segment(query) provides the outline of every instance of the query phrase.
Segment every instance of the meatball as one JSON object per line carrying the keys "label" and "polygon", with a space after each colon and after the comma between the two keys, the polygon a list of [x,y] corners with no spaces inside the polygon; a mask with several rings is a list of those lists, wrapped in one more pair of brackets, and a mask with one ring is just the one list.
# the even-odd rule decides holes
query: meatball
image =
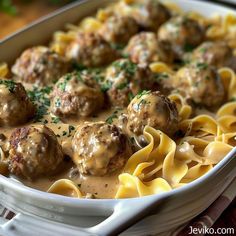
{"label": "meatball", "polygon": [[136,34],[138,31],[138,26],[136,22],[133,18],[126,16],[128,17],[116,16],[112,16],[104,23],[100,31],[100,33],[105,40],[112,43],[121,44],[126,44],[132,36]]}
{"label": "meatball", "polygon": [[162,42],[158,43],[157,37],[155,33],[149,32],[141,32],[131,38],[126,48],[125,49],[125,53],[129,56],[131,60],[135,63],[146,65],[150,63],[158,61],[171,62],[173,61],[173,55],[172,51],[171,51],[168,43],[164,42],[165,43]]}
{"label": "meatball", "polygon": [[219,75],[214,67],[210,66],[206,63],[194,62],[180,69],[177,73],[173,80],[173,85],[188,98],[196,104],[203,105],[210,108],[221,105],[224,99],[225,93],[223,83]]}
{"label": "meatball", "polygon": [[69,68],[69,64],[65,59],[49,49],[49,48],[42,46],[38,46],[36,47],[30,48],[24,51],[13,66],[12,69],[12,73],[17,76],[18,79],[23,82],[28,83],[39,85],[47,85],[56,81],[64,74],[68,72]]}
{"label": "meatball", "polygon": [[178,16],[172,18],[160,27],[160,28],[158,32],[158,40],[161,42],[167,42],[170,44],[173,51],[177,59],[181,59],[186,49],[193,48],[199,45],[204,39],[205,33],[203,29],[198,23],[198,22],[192,19],[190,19],[184,16]]}
{"label": "meatball", "polygon": [[17,83],[11,80],[5,79],[1,79],[0,77],[0,126],[14,126],[22,124],[26,122],[31,118],[33,117],[35,112],[35,108],[33,104],[30,100],[26,93],[25,89],[21,83]]}
{"label": "meatball", "polygon": [[102,66],[108,64],[116,58],[116,54],[115,52],[109,44],[109,43],[104,40],[99,34],[89,33],[84,33],[80,32],[77,36],[75,40],[69,44],[66,50],[66,57],[75,61],[78,63],[83,65],[87,67],[97,67]]}
{"label": "meatball", "polygon": [[222,41],[213,42],[209,41],[202,43],[199,47],[195,49],[192,56],[192,60],[208,63],[210,65],[216,66],[217,68],[225,66],[236,68],[232,63],[234,58],[233,57],[232,49],[228,46],[226,42]]}
{"label": "meatball", "polygon": [[15,129],[12,134],[10,138],[9,163],[9,169],[11,173],[24,178],[31,179],[43,175],[50,175],[55,173],[59,167],[63,160],[64,156],[60,145],[57,140],[56,136],[51,129],[43,125],[34,125]]}
{"label": "meatball", "polygon": [[132,154],[128,140],[118,127],[102,122],[88,123],[88,122],[83,125],[79,126],[74,136],[72,141],[73,155],[73,160],[81,174],[91,175],[98,176],[102,176],[113,172],[122,168],[125,164],[127,160]]}
{"label": "meatball", "polygon": [[169,19],[171,15],[168,9],[162,4],[159,1],[155,0],[140,0],[137,2],[135,1],[133,5],[131,4],[132,9],[130,13],[130,14],[137,22],[142,28],[155,31],[159,28],[160,24],[161,25]]}
{"label": "meatball", "polygon": [[113,64],[109,67],[107,69],[103,86],[107,90],[107,94],[110,102],[113,106],[126,107],[129,103],[130,99],[139,92],[147,87],[145,86],[151,87],[151,73],[150,69],[142,66],[137,65],[127,59],[121,59],[111,63]]}
{"label": "meatball", "polygon": [[178,124],[178,112],[175,103],[171,102],[167,97],[163,95],[158,91],[153,92],[149,91],[144,91],[137,95],[130,103],[127,110],[127,114],[128,118],[127,127],[128,131],[137,136],[143,135],[143,131],[146,125],[150,126],[154,128],[162,131],[168,135],[172,136],[177,130]]}
{"label": "meatball", "polygon": [[76,72],[67,74],[61,78],[59,80],[55,85],[51,95],[50,94],[51,100],[51,111],[56,115],[61,117],[74,116],[80,116],[84,117],[92,115],[102,107],[104,102],[104,96],[102,92],[100,87],[93,77],[93,75],[86,71],[81,72]]}

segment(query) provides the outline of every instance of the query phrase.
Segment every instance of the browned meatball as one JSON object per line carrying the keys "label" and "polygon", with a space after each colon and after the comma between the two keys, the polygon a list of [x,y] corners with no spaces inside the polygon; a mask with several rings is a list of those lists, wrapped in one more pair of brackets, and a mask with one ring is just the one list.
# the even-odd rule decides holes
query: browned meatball
{"label": "browned meatball", "polygon": [[181,59],[186,49],[193,48],[199,45],[204,39],[205,34],[203,28],[199,25],[197,21],[190,19],[185,16],[178,16],[172,18],[160,27],[159,31],[158,32],[158,40],[162,42],[168,42],[171,46],[172,49],[175,54],[176,59]]}
{"label": "browned meatball", "polygon": [[199,46],[199,47],[195,49],[192,56],[192,60],[195,60],[203,63],[207,63],[210,65],[216,66],[218,68],[225,66],[228,66],[233,68],[234,69],[236,68],[233,64],[234,60],[232,50],[227,44],[227,43],[223,41],[219,41],[215,42],[208,41],[203,43]]}
{"label": "browned meatball", "polygon": [[47,85],[58,80],[62,75],[68,72],[69,66],[68,62],[62,57],[52,51],[48,48],[43,46],[38,46],[36,47],[30,48],[24,51],[13,66],[12,69],[13,74],[15,74],[19,80],[26,83],[30,83],[38,85]]}
{"label": "browned meatball", "polygon": [[86,123],[78,128],[73,138],[72,145],[74,154],[73,156],[73,160],[81,174],[100,176],[111,173],[122,168],[125,164],[127,160],[131,155],[131,150],[128,141],[126,137],[121,131],[121,130],[114,125],[111,125],[104,122],[96,122],[94,123]]}
{"label": "browned meatball", "polygon": [[100,109],[103,105],[104,101],[104,96],[102,92],[100,87],[93,77],[94,76],[86,71],[78,72],[70,73],[62,77],[55,85],[53,91],[51,95],[51,110],[55,115],[63,117],[74,116],[89,116]]}
{"label": "browned meatball", "polygon": [[214,67],[210,66],[205,63],[195,62],[180,69],[173,80],[173,85],[188,98],[195,103],[200,105],[204,105],[210,108],[212,107],[221,105],[224,99],[225,92],[223,84],[219,75]]}
{"label": "browned meatball", "polygon": [[58,143],[56,135],[54,134],[52,130],[43,125],[34,125],[15,129],[12,134],[10,138],[9,163],[9,168],[10,172],[16,175],[24,178],[31,179],[37,177],[41,175],[49,175],[54,174],[57,169],[62,162],[63,158],[63,154],[62,149],[59,143]]}
{"label": "browned meatball", "polygon": [[126,48],[125,47],[125,51],[133,62],[146,65],[152,62],[161,61],[168,62],[172,62],[173,60],[173,54],[171,50],[170,49],[168,42],[162,42],[158,43],[157,37],[155,33],[149,32],[142,32],[132,37],[129,42]]}
{"label": "browned meatball", "polygon": [[154,128],[162,131],[168,135],[172,136],[177,130],[178,124],[178,112],[175,104],[169,100],[166,96],[162,95],[159,91],[153,92],[148,91],[144,91],[135,97],[130,103],[127,110],[128,118],[127,129],[133,134],[139,136],[143,134],[143,131],[146,125],[150,126]]}
{"label": "browned meatball", "polygon": [[169,19],[171,15],[168,9],[162,4],[159,1],[155,0],[140,0],[138,1],[134,1],[133,5],[132,3],[131,5],[132,9],[130,14],[138,23],[142,28],[151,30],[156,31],[159,27],[161,25]]}
{"label": "browned meatball", "polygon": [[22,124],[26,122],[31,118],[32,118],[35,112],[35,108],[34,106],[28,97],[26,92],[22,84],[14,82],[15,81],[0,78],[0,126],[14,126]]}
{"label": "browned meatball", "polygon": [[111,47],[99,34],[89,33],[79,33],[74,41],[70,43],[66,50],[66,57],[70,59],[74,60],[78,63],[88,67],[97,67],[105,65],[109,63],[114,60],[117,56],[115,52]]}
{"label": "browned meatball", "polygon": [[133,18],[124,16],[113,16],[109,18],[108,18],[106,22],[103,25],[99,33],[100,33],[103,38],[107,41],[113,43],[124,44],[128,42],[130,38],[138,32],[138,26],[136,22]]}
{"label": "browned meatball", "polygon": [[147,87],[151,87],[151,72],[148,68],[134,64],[134,63],[127,59],[121,59],[112,63],[111,67],[108,67],[106,72],[105,79],[103,86],[104,89],[107,89],[107,92],[110,103],[114,106],[122,107],[126,107],[129,103],[133,96],[142,90]]}

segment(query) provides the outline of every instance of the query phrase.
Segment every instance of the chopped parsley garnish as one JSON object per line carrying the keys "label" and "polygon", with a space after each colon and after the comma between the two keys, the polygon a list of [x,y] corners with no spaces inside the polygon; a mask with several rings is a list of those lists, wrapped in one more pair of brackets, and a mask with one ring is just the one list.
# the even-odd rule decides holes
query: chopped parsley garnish
{"label": "chopped parsley garnish", "polygon": [[52,87],[48,86],[49,87],[40,88],[34,87],[33,90],[27,91],[29,97],[35,105],[36,105],[37,109],[35,117],[35,121],[37,122],[42,121],[42,118],[46,115],[48,114],[48,109],[50,105],[50,102],[49,95],[52,90]]}
{"label": "chopped parsley garnish", "polygon": [[11,80],[7,80],[3,79],[5,80],[0,80],[0,86],[1,84],[6,86],[11,93],[15,93],[14,92],[16,85],[17,84],[13,81]]}
{"label": "chopped parsley garnish", "polygon": [[193,46],[189,44],[185,44],[183,49],[184,49],[185,52],[192,52],[194,48]]}
{"label": "chopped parsley garnish", "polygon": [[205,47],[203,47],[199,49],[200,52],[205,53],[207,50],[207,48]]}
{"label": "chopped parsley garnish", "polygon": [[57,124],[60,122],[60,118],[55,116],[51,117],[52,121],[52,123]]}
{"label": "chopped parsley garnish", "polygon": [[81,72],[80,71],[76,71],[78,72],[69,73],[64,76],[64,78],[63,82],[58,83],[57,86],[62,92],[65,92],[66,86],[68,81],[69,81],[74,77],[78,80],[83,82],[83,80],[81,76]]}
{"label": "chopped parsley garnish", "polygon": [[115,67],[120,71],[123,71],[129,75],[132,76],[134,75],[137,69],[137,65],[134,63],[128,60],[123,60],[125,61],[116,61],[111,64]]}
{"label": "chopped parsley garnish", "polygon": [[112,83],[109,81],[105,81],[105,82],[101,84],[101,88],[102,92],[106,92],[108,90],[112,87]]}
{"label": "chopped parsley garnish", "polygon": [[118,118],[117,114],[114,114],[114,113],[106,119],[106,123],[111,124],[113,123],[113,120]]}
{"label": "chopped parsley garnish", "polygon": [[141,106],[144,105],[150,104],[151,103],[145,100],[146,99],[141,99],[141,100],[137,105],[136,103],[133,105],[134,109],[138,111],[139,109],[140,111]]}
{"label": "chopped parsley garnish", "polygon": [[128,95],[129,101],[130,101],[135,97],[133,93],[131,92],[129,92]]}
{"label": "chopped parsley garnish", "polygon": [[75,61],[72,62],[72,67],[74,70],[81,71],[86,69],[86,66],[83,65]]}
{"label": "chopped parsley garnish", "polygon": [[111,124],[113,123],[114,119],[117,119],[118,117],[118,112],[123,109],[119,108],[116,108],[118,109],[114,111],[113,114],[106,119],[106,123]]}
{"label": "chopped parsley garnish", "polygon": [[229,101],[230,102],[235,102],[236,101],[236,97],[232,97]]}
{"label": "chopped parsley garnish", "polygon": [[121,90],[127,87],[128,86],[128,82],[124,82],[120,84],[116,87],[118,90]]}
{"label": "chopped parsley garnish", "polygon": [[208,64],[207,63],[199,62],[197,64],[196,62],[196,67],[199,69],[203,69],[203,70],[207,68],[208,66]]}
{"label": "chopped parsley garnish", "polygon": [[140,92],[136,95],[137,100],[138,99],[140,98],[144,95],[146,95],[151,93],[150,89],[149,91],[145,90],[144,90]]}
{"label": "chopped parsley garnish", "polygon": [[118,51],[123,50],[125,46],[124,44],[112,43],[111,46],[112,48]]}

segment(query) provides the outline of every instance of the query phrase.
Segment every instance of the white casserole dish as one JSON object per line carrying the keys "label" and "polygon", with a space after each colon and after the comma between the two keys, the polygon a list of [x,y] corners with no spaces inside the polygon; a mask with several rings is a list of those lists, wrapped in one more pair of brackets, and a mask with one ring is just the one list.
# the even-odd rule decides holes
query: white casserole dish
{"label": "white casserole dish", "polygon": [[[20,183],[0,175],[0,203],[10,209],[20,213],[13,219],[7,223],[3,224],[0,229],[0,234],[7,235],[27,236],[32,235],[58,236],[59,235],[109,235],[114,234],[119,231],[113,231],[113,227],[121,224],[126,220],[126,216],[132,213],[133,209],[141,208],[147,199],[160,199],[159,204],[154,213],[123,233],[123,235],[147,235],[165,232],[187,222],[208,207],[223,191],[236,176],[236,148],[234,148],[215,168],[199,179],[185,186],[167,193],[140,198],[116,200],[115,199],[107,200],[75,199],[46,193],[24,186]],[[71,5],[35,23],[0,42],[0,61],[5,61],[11,64],[22,50],[30,46],[45,43],[49,38],[53,32],[64,27],[65,23],[74,22],[94,12],[94,10],[112,1],[108,0],[94,0],[79,2]],[[214,4],[193,0],[171,0],[179,5],[186,11],[192,10],[197,11],[207,16],[215,12],[225,16],[230,11],[235,14],[232,10]],[[87,228],[97,224],[99,225],[91,228]]]}

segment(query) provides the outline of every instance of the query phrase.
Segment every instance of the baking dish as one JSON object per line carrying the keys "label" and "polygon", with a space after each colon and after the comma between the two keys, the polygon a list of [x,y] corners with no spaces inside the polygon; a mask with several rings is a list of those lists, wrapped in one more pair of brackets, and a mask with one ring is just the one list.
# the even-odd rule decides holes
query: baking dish
{"label": "baking dish", "polygon": [[[124,235],[147,235],[161,233],[176,227],[187,222],[206,208],[220,195],[227,186],[236,176],[236,149],[233,149],[213,170],[197,180],[181,188],[155,196],[150,196],[141,198],[117,200],[100,200],[76,199],[45,193],[26,187],[12,179],[0,176],[0,203],[12,210],[20,213],[14,219],[3,225],[1,229],[4,235],[27,235],[43,235],[89,235],[93,234],[102,235],[110,235],[119,231],[113,231],[113,226],[118,226],[126,220],[126,216],[135,209],[140,208],[145,205],[145,201],[158,198],[159,204],[154,213],[137,224],[124,233]],[[5,61],[11,64],[22,50],[30,46],[44,43],[48,41],[50,35],[55,31],[62,28],[68,22],[75,22],[84,17],[92,13],[99,7],[103,6],[112,1],[106,0],[96,0],[94,1],[85,1],[73,4],[35,23],[23,30],[9,37],[0,43],[0,61]],[[196,10],[205,15],[214,12],[224,15],[229,13],[229,9],[212,4],[196,1],[179,0],[175,2],[181,6],[184,10]]]}

